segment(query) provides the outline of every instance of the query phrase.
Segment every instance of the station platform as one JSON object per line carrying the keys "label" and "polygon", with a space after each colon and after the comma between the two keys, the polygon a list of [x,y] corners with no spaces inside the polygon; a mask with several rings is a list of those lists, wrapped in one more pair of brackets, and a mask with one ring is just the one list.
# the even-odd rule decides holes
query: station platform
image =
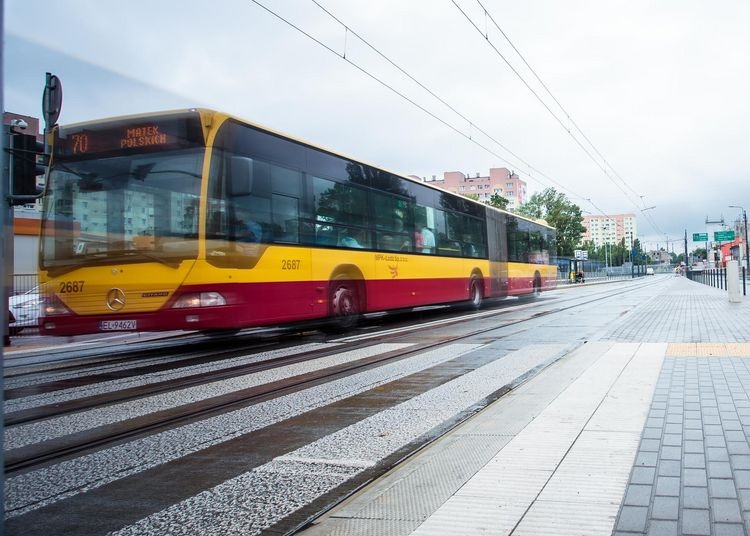
{"label": "station platform", "polygon": [[340,535],[742,535],[750,534],[750,299],[744,296],[740,303],[729,303],[726,292],[676,277],[667,290],[633,310],[623,322],[577,348],[353,496],[302,532],[305,536]]}

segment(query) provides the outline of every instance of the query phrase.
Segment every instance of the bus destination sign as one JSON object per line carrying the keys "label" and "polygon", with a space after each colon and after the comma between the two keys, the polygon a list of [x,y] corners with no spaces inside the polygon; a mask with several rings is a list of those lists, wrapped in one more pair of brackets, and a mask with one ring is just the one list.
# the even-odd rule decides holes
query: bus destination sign
{"label": "bus destination sign", "polygon": [[105,153],[135,152],[145,152],[192,147],[203,144],[202,130],[199,123],[186,118],[179,119],[165,118],[147,122],[119,121],[107,124],[98,124],[67,129],[62,128],[56,141],[55,152],[56,156],[75,157],[83,157]]}
{"label": "bus destination sign", "polygon": [[119,149],[128,149],[169,145],[170,137],[165,133],[160,131],[160,126],[156,124],[119,129],[114,131],[96,132],[84,131],[70,135],[72,156]]}

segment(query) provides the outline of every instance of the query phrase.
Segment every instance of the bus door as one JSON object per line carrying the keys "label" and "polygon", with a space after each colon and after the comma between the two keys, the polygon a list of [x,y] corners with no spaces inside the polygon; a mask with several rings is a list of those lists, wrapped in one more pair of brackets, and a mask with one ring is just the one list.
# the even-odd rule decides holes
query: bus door
{"label": "bus door", "polygon": [[488,250],[490,265],[490,291],[492,296],[506,296],[508,291],[508,262],[506,220],[506,214],[500,213],[493,210],[487,210],[487,232]]}

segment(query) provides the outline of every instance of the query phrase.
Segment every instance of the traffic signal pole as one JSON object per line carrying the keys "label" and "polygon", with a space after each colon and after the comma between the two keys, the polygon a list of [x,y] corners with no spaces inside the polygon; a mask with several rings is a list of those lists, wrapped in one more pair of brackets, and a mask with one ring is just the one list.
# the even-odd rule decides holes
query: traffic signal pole
{"label": "traffic signal pole", "polygon": [[0,194],[2,201],[2,250],[3,256],[2,269],[2,304],[3,346],[10,346],[9,325],[9,304],[8,300],[11,293],[14,267],[14,255],[13,206],[11,201],[10,182],[10,159],[11,127],[4,125],[1,130],[2,142],[2,176]]}
{"label": "traffic signal pole", "polygon": [[[3,348],[0,348],[0,366],[4,370],[4,356],[5,338],[9,343],[8,321],[9,317],[8,300],[8,290],[5,284],[7,274],[5,266],[0,262],[0,279],[3,283],[0,289],[0,301],[3,305],[2,317],[4,340]],[[9,176],[3,174],[0,178],[0,204],[3,214],[3,223],[0,236],[4,250],[9,230],[12,234],[12,228],[8,226],[7,221],[8,217],[7,213],[12,211],[9,201],[6,211],[6,201],[8,197],[9,181],[5,179]],[[4,42],[4,0],[0,0],[0,42]],[[0,440],[4,445],[4,403],[0,416]],[[0,150],[0,171],[4,171],[6,167],[7,155],[5,150]],[[5,148],[7,136],[5,128],[0,128],[0,147]],[[4,73],[4,47],[0,47],[0,73]],[[0,84],[0,111],[4,110],[4,94],[3,90],[4,84]],[[5,489],[4,471],[0,471],[0,488]],[[4,393],[4,374],[0,374],[0,393]],[[0,500],[0,511],[5,511],[5,493]],[[0,466],[4,467],[4,451],[0,448]],[[0,522],[0,536],[4,535],[4,524]]]}

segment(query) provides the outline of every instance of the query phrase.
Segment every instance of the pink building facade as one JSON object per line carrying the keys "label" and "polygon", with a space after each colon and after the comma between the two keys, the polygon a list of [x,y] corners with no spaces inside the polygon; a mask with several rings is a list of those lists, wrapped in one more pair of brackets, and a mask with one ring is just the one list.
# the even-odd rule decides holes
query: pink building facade
{"label": "pink building facade", "polygon": [[412,176],[424,182],[428,182],[449,191],[460,194],[472,194],[477,196],[480,201],[487,202],[496,193],[506,198],[510,201],[508,208],[512,210],[527,201],[527,187],[526,182],[520,179],[517,175],[506,168],[490,168],[488,176],[481,176],[479,172],[472,176],[456,171],[443,172],[443,180],[437,179],[433,176],[432,180]]}

